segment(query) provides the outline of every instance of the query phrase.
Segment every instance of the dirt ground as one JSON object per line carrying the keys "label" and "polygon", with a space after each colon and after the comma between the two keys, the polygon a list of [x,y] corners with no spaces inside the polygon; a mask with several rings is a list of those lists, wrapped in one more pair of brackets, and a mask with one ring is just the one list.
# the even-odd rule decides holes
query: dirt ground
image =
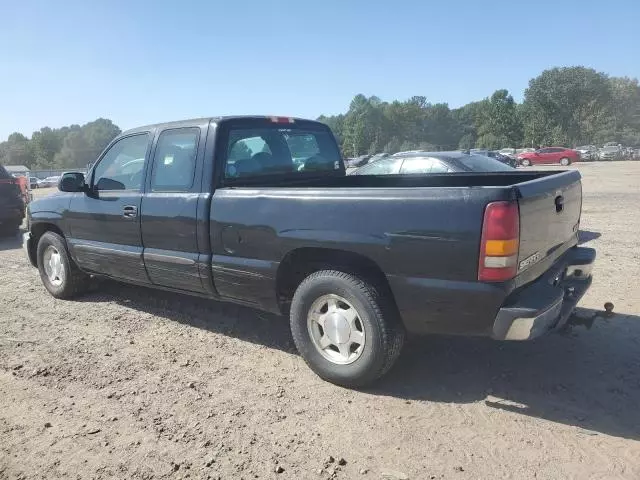
{"label": "dirt ground", "polygon": [[640,478],[640,252],[637,241],[640,230],[640,162],[580,164],[584,179],[582,239],[599,253],[593,286],[581,303],[588,312],[612,300],[619,314],[610,322],[600,321],[589,331],[578,327],[567,335],[553,335],[528,343],[498,343],[486,339],[432,337],[412,340],[387,378],[366,391],[348,390],[320,381],[294,351],[286,320],[240,307],[107,282],[79,301],[58,301],[47,295],[35,269],[28,266],[17,239],[0,241],[0,478],[66,478],[381,479],[531,479]]}

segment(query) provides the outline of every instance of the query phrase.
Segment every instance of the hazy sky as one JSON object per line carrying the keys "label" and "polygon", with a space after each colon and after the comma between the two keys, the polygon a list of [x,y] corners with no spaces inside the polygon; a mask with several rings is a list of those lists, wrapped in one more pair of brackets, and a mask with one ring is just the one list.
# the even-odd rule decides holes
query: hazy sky
{"label": "hazy sky", "polygon": [[453,107],[488,96],[498,88],[508,88],[519,101],[530,78],[551,66],[584,65],[618,76],[640,77],[640,0],[580,0],[530,1],[452,0],[437,2],[422,0],[347,0],[119,1],[54,1],[0,0],[0,140],[15,130],[28,135],[43,126],[57,127],[107,117],[124,129],[145,123],[221,114],[277,114],[307,117],[344,112],[354,94],[376,95],[387,101],[423,94],[432,102],[447,102]]}

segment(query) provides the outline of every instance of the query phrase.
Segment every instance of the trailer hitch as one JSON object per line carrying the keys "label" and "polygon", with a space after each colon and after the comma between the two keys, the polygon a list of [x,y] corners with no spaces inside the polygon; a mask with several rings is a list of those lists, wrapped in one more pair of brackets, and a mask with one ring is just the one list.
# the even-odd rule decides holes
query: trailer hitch
{"label": "trailer hitch", "polygon": [[570,316],[565,325],[578,326],[584,326],[588,329],[591,329],[595,320],[599,319],[607,321],[614,316],[614,304],[610,302],[606,302],[604,305],[604,311],[595,311],[589,314],[585,314],[576,309]]}

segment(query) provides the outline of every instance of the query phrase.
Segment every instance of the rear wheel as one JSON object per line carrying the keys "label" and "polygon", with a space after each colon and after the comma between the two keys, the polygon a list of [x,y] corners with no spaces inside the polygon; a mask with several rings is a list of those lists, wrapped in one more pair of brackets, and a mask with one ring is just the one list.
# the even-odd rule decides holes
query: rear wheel
{"label": "rear wheel", "polygon": [[89,283],[89,277],[79,269],[68,253],[66,242],[63,237],[53,232],[47,232],[43,234],[38,243],[37,252],[37,260],[38,268],[42,282],[51,295],[57,298],[65,299],[74,297],[87,290]]}
{"label": "rear wheel", "polygon": [[290,321],[293,338],[297,348],[304,360],[315,373],[327,381],[349,387],[361,387],[376,380],[390,369],[400,353],[404,338],[404,332],[394,308],[379,288],[355,275],[333,270],[324,270],[312,274],[305,279],[296,290],[291,307]]}
{"label": "rear wheel", "polygon": [[565,157],[560,160],[560,164],[563,166],[567,166],[571,164],[571,163],[570,159]]}
{"label": "rear wheel", "polygon": [[521,162],[522,166],[527,167],[531,165],[531,163],[529,159],[523,159]]}

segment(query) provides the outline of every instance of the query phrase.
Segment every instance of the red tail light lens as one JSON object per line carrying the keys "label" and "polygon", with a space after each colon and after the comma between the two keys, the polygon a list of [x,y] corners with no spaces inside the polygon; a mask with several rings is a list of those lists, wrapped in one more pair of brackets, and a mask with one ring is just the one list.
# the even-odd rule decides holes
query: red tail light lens
{"label": "red tail light lens", "polygon": [[497,282],[512,279],[517,274],[517,264],[519,245],[519,210],[516,202],[494,202],[488,204],[485,210],[482,232],[479,261],[478,280],[488,282]]}
{"label": "red tail light lens", "polygon": [[296,121],[292,118],[288,117],[283,117],[275,116],[270,118],[273,123],[287,124],[291,124],[295,122]]}

